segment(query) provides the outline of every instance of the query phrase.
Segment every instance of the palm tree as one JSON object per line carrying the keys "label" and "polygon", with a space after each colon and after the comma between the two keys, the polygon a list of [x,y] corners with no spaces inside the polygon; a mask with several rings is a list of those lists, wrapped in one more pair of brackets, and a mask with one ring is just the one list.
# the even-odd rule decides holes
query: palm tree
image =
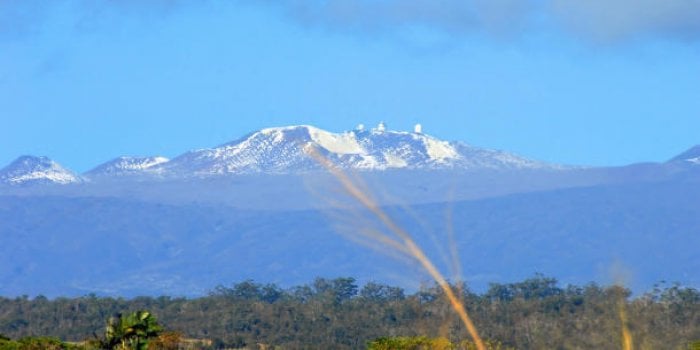
{"label": "palm tree", "polygon": [[101,343],[101,348],[112,350],[146,350],[150,339],[157,337],[162,329],[158,324],[156,318],[149,311],[138,311],[125,316],[119,314],[109,319],[105,333],[105,338]]}

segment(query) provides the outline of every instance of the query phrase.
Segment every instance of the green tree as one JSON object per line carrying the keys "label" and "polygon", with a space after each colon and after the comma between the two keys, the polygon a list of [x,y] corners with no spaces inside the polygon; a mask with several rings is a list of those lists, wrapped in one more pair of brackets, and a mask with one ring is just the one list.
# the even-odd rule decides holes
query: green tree
{"label": "green tree", "polygon": [[105,338],[100,345],[104,348],[112,350],[146,350],[150,339],[156,338],[162,330],[155,317],[149,311],[137,311],[126,316],[118,315],[109,319],[105,333]]}

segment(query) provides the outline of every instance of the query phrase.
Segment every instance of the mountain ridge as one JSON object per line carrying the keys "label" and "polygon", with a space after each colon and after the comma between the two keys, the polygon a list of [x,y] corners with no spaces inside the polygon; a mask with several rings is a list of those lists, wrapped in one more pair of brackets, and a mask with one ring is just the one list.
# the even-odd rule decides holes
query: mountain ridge
{"label": "mountain ridge", "polygon": [[543,162],[533,161],[507,152],[490,150],[471,146],[457,142],[446,142],[420,132],[391,131],[381,124],[377,128],[366,130],[362,128],[340,133],[333,133],[308,125],[268,128],[249,134],[243,138],[214,148],[194,150],[177,157],[163,166],[165,173],[186,173],[202,175],[208,175],[232,173],[300,173],[322,169],[317,161],[309,157],[303,149],[309,145],[317,148],[322,155],[341,168],[368,171],[395,169],[444,169],[455,168],[466,169],[479,168],[488,169],[557,167]]}
{"label": "mountain ridge", "polygon": [[669,163],[674,162],[686,162],[696,164],[700,164],[700,145],[696,145],[676,156],[672,158],[668,161]]}
{"label": "mountain ridge", "polygon": [[[418,124],[413,132],[389,130],[383,122],[376,127],[368,130],[361,125],[353,130],[336,133],[327,131],[310,125],[296,125],[266,128],[249,133],[238,139],[210,148],[193,149],[171,159],[160,156],[121,156],[101,164],[80,175],[45,157],[21,156],[0,171],[0,184],[10,185],[53,184],[63,185],[122,178],[140,177],[151,180],[200,178],[227,175],[254,174],[301,174],[323,170],[318,162],[307,154],[304,147],[313,146],[324,157],[342,169],[357,171],[416,170],[564,170],[576,167],[534,160],[505,151],[478,147],[459,141],[445,141],[424,133]],[[700,165],[700,144],[670,159],[666,164]]]}
{"label": "mountain ridge", "polygon": [[[297,174],[323,170],[318,162],[307,154],[305,147],[312,146],[319,150],[322,155],[339,167],[347,170],[370,171],[382,171],[390,169],[411,169],[434,170],[451,169],[472,170],[477,169],[500,170],[529,169],[560,169],[564,166],[529,159],[509,152],[476,147],[462,142],[448,142],[423,133],[419,124],[413,132],[389,130],[383,122],[375,128],[367,129],[361,126],[353,130],[335,133],[309,125],[297,125],[267,128],[250,133],[236,140],[213,147],[191,150],[171,159],[160,156],[139,157],[121,156],[101,164],[79,176],[61,166],[65,173],[74,174],[75,181],[44,175],[45,183],[65,184],[123,176],[144,176],[154,178],[186,178],[238,174]],[[15,173],[14,180],[7,180],[2,182],[13,185],[29,182],[31,169],[27,169],[23,178]],[[46,157],[44,162],[54,162]]]}

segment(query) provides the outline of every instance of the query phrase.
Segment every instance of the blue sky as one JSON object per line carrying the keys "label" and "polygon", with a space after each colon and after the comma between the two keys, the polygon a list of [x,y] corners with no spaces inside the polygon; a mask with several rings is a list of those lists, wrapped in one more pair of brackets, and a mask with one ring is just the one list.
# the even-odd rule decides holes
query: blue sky
{"label": "blue sky", "polygon": [[700,0],[592,0],[585,2],[558,0],[285,0],[195,1],[173,0],[54,0],[0,0],[0,167],[22,154],[46,155],[75,171],[84,171],[119,155],[161,155],[172,157],[191,149],[216,146],[263,127],[308,123],[331,131],[350,130],[360,123],[371,125],[383,120],[391,129],[410,130],[415,123],[422,123],[425,132],[443,139],[464,141],[477,146],[509,150],[535,159],[572,164],[621,165],[639,161],[663,161],[700,142]]}

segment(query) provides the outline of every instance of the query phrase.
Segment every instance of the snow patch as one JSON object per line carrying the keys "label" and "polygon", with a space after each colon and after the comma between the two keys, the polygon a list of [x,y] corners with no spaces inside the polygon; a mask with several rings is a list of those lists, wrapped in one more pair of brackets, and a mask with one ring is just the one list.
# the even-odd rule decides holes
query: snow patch
{"label": "snow patch", "polygon": [[57,163],[46,157],[22,156],[6,167],[0,170],[0,181],[12,185],[18,185],[30,182],[45,182],[59,184],[82,183],[82,179],[74,173],[64,168]]}
{"label": "snow patch", "polygon": [[404,168],[408,166],[408,162],[404,159],[388,152],[384,152],[383,155],[386,162],[386,167],[391,168]]}
{"label": "snow patch", "polygon": [[355,164],[355,167],[358,169],[368,170],[381,169],[382,167],[381,163],[376,157],[369,155],[364,155],[366,156],[362,156]]}
{"label": "snow patch", "polygon": [[45,180],[56,183],[61,184],[67,184],[71,183],[78,182],[77,177],[73,175],[57,169],[49,169],[51,170],[37,171],[31,172],[20,175],[13,177],[7,179],[9,183],[14,184],[19,184],[24,183],[30,181],[41,180]]}
{"label": "snow patch", "polygon": [[309,132],[312,140],[325,149],[333,153],[344,155],[345,154],[364,154],[365,150],[358,143],[354,133],[350,133],[336,134],[318,129],[310,129]]}
{"label": "snow patch", "polygon": [[459,158],[459,153],[449,143],[445,141],[441,141],[434,139],[430,137],[425,137],[424,142],[428,156],[432,159],[436,161],[443,162],[449,159],[455,159]]}
{"label": "snow patch", "polygon": [[146,173],[155,174],[161,172],[160,166],[168,162],[168,158],[159,156],[149,157],[142,157],[122,156],[105,163],[86,173],[89,176],[99,175],[97,176],[112,175],[132,175],[142,173]]}
{"label": "snow patch", "polygon": [[120,169],[127,170],[144,170],[169,161],[168,158],[157,156],[159,157],[147,157],[143,158],[133,157],[121,157],[119,162],[116,164]]}

